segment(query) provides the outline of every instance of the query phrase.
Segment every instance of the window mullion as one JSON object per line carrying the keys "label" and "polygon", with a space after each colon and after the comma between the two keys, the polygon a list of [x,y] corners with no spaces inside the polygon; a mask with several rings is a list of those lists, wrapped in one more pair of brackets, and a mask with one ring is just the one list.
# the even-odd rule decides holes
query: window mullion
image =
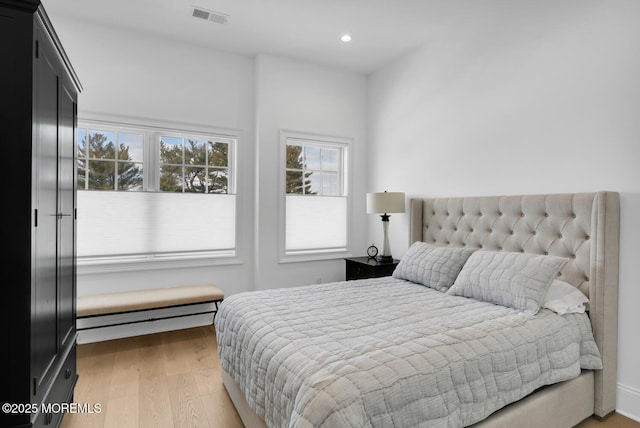
{"label": "window mullion", "polygon": [[236,184],[237,186],[235,174],[231,173],[237,169],[236,148],[236,144],[231,144],[229,141],[227,144],[228,150],[227,175],[229,183],[228,188],[228,193],[233,194],[237,193]]}
{"label": "window mullion", "polygon": [[210,185],[209,180],[209,141],[205,139],[204,144],[205,151],[204,170],[204,178],[205,190],[205,194],[208,194]]}
{"label": "window mullion", "polygon": [[119,191],[119,154],[120,156],[119,150],[120,132],[116,130],[115,135],[114,160],[114,191]]}
{"label": "window mullion", "polygon": [[145,191],[150,191],[154,192],[159,190],[159,157],[160,159],[159,150],[159,135],[154,132],[147,131],[145,134],[144,159],[145,163],[144,168],[144,173]]}

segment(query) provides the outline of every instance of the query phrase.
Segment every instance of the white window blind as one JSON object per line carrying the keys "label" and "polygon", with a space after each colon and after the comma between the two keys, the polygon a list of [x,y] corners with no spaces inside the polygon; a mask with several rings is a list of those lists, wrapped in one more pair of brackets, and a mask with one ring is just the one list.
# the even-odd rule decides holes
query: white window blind
{"label": "white window blind", "polygon": [[286,195],[286,242],[285,246],[288,253],[298,253],[322,251],[344,251],[347,247],[347,198],[342,196],[312,196]]}
{"label": "white window blind", "polygon": [[78,218],[77,222],[78,238],[78,258],[87,258],[156,254],[171,254],[185,252],[212,252],[228,255],[235,255],[235,206],[235,195],[217,194],[131,192],[77,191]]}

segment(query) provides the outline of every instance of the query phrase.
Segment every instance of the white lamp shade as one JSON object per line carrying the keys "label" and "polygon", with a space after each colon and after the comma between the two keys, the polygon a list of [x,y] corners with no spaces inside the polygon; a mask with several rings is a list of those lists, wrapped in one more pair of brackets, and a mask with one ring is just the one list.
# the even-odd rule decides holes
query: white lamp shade
{"label": "white lamp shade", "polygon": [[376,213],[380,214],[395,213],[405,213],[405,192],[380,192],[378,193],[367,193],[367,213],[371,214]]}

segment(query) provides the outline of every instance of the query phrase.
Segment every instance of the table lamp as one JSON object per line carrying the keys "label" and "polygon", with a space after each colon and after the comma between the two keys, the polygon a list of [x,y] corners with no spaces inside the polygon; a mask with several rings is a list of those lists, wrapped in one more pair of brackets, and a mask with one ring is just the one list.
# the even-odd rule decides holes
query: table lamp
{"label": "table lamp", "polygon": [[382,254],[377,256],[377,260],[381,262],[389,262],[393,260],[390,249],[388,237],[388,233],[390,213],[405,213],[405,192],[386,192],[367,193],[367,213],[372,214],[380,214],[383,226],[384,241]]}

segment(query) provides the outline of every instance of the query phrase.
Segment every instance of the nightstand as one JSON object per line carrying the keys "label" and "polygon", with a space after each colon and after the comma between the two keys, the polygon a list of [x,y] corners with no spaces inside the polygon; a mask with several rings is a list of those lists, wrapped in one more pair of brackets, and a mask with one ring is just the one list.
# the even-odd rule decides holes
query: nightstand
{"label": "nightstand", "polygon": [[346,264],[346,279],[351,280],[391,276],[394,270],[400,261],[396,259],[390,262],[378,262],[375,258],[363,257],[353,257],[351,258],[345,258]]}

